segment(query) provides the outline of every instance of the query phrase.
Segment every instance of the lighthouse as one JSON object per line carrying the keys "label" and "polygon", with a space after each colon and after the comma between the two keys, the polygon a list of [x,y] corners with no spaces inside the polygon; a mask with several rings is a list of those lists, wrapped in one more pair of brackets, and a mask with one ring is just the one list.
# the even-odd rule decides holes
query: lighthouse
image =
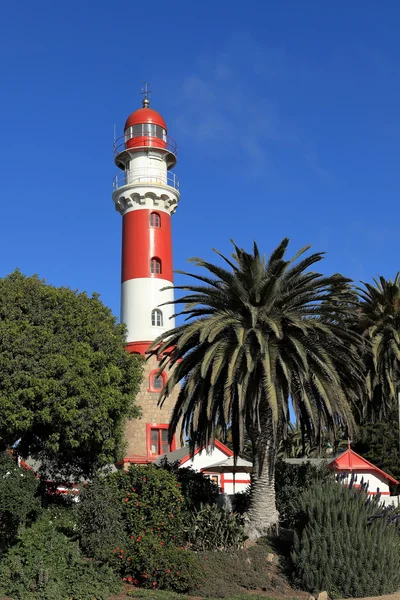
{"label": "lighthouse", "polygon": [[[162,290],[173,285],[171,218],[179,203],[179,182],[173,170],[177,161],[177,145],[169,135],[164,118],[150,106],[149,95],[146,84],[142,107],[136,110],[127,118],[122,136],[114,142],[114,161],[120,172],[114,179],[112,195],[116,210],[122,215],[121,321],[127,326],[127,350],[144,356],[150,344],[162,333],[174,327],[174,306],[166,303],[173,301],[174,293],[172,289]],[[176,441],[168,445],[168,424],[176,398],[174,392],[161,408],[157,407],[158,396],[168,377],[168,373],[159,373],[158,359],[153,356],[146,361],[141,389],[136,399],[141,409],[142,415],[140,419],[128,421],[125,432],[127,445],[125,464],[153,462],[159,455],[176,449]]]}

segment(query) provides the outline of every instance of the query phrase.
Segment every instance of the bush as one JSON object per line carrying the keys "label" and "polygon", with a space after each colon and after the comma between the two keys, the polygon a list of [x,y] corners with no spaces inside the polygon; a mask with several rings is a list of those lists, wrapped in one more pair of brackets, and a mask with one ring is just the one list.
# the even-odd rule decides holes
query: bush
{"label": "bush", "polygon": [[100,566],[83,559],[76,545],[67,538],[46,516],[31,527],[24,530],[19,537],[18,543],[7,552],[0,563],[0,594],[10,595],[14,600],[106,600],[110,594],[120,591],[121,583],[109,568]]}
{"label": "bush", "polygon": [[40,510],[40,502],[38,496],[39,481],[35,476],[33,472],[18,465],[15,457],[6,453],[0,453],[0,553],[5,551],[11,545],[16,542],[19,529],[23,526],[28,525],[33,522]]}
{"label": "bush", "polygon": [[120,563],[120,571],[124,576],[123,580],[137,586],[154,589],[159,588],[180,593],[185,593],[196,589],[200,582],[201,576],[195,553],[183,549],[165,545],[155,534],[148,534],[134,539],[130,539],[126,547],[117,549],[116,556]]}
{"label": "bush", "polygon": [[203,504],[214,504],[218,498],[219,492],[218,486],[202,473],[194,471],[192,468],[183,468],[179,467],[179,462],[170,463],[165,458],[161,463],[160,467],[174,474],[178,482],[181,486],[181,490],[185,501],[185,508],[190,511],[199,508]]}
{"label": "bush", "polygon": [[186,529],[187,541],[193,549],[200,550],[222,550],[240,547],[243,543],[245,538],[243,525],[241,517],[237,514],[228,512],[224,508],[220,508],[215,505],[202,505],[200,509],[187,515]]}
{"label": "bush", "polygon": [[295,583],[310,592],[325,590],[333,597],[353,597],[374,596],[391,593],[398,590],[400,585],[400,549],[398,531],[395,525],[384,518],[374,519],[379,503],[368,498],[366,494],[353,488],[347,488],[333,481],[327,480],[323,485],[318,481],[302,494],[300,505],[301,510],[297,520],[299,525],[292,555]]}
{"label": "bush", "polygon": [[250,506],[251,490],[250,484],[244,491],[239,492],[234,495],[233,502],[233,507],[236,512],[241,515],[245,515],[248,511]]}
{"label": "bush", "polygon": [[77,507],[77,531],[83,552],[88,556],[104,562],[109,562],[116,547],[125,543],[126,534],[122,520],[122,505],[116,499],[112,489],[106,485],[102,479],[96,479],[81,492],[80,502]]}
{"label": "bush", "polygon": [[153,466],[131,466],[128,471],[120,471],[105,477],[103,481],[112,491],[113,495],[121,510],[121,519],[127,535],[136,538],[146,533],[153,533],[165,543],[179,544],[183,534],[183,523],[182,518],[183,498],[179,484],[173,474]]}
{"label": "bush", "polygon": [[327,480],[333,479],[333,474],[328,468],[327,463],[322,463],[322,466],[317,467],[307,462],[297,465],[289,464],[283,461],[278,461],[276,465],[275,476],[276,504],[280,517],[280,526],[287,528],[292,528],[296,526],[296,521],[300,508],[300,501],[301,493],[316,482],[321,486]]}

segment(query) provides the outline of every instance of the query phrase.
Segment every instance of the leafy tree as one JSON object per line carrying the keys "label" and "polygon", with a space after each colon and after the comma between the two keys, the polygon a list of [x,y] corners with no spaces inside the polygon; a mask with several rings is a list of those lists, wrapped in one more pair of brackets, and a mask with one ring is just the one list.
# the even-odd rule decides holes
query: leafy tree
{"label": "leafy tree", "polygon": [[353,450],[381,469],[400,481],[400,464],[399,441],[398,415],[391,413],[386,420],[374,423],[368,423],[358,427],[357,432],[353,446]]}
{"label": "leafy tree", "polygon": [[57,288],[47,284],[36,276],[27,277],[17,271],[0,280],[0,449],[12,447],[18,440],[18,452],[25,457],[30,455],[40,460],[45,471],[62,474],[89,475],[99,467],[121,457],[124,419],[139,414],[133,403],[141,378],[141,361],[124,350],[125,336],[124,326],[116,324],[116,319],[95,293],[92,297],[66,288]]}
{"label": "leafy tree", "polygon": [[274,470],[277,447],[289,423],[289,398],[292,403],[297,419],[313,438],[342,424],[352,428],[353,418],[349,403],[362,388],[362,368],[359,349],[360,340],[346,324],[351,321],[353,308],[347,301],[347,291],[341,308],[339,300],[349,281],[341,276],[325,277],[308,269],[324,257],[320,252],[296,261],[308,248],[302,250],[291,260],[284,260],[289,240],[284,239],[266,262],[255,243],[252,255],[234,245],[233,261],[218,253],[228,266],[229,270],[197,258],[191,260],[195,265],[207,269],[207,275],[184,274],[201,282],[175,288],[189,293],[174,301],[185,306],[179,314],[186,317],[186,322],[162,335],[154,342],[153,352],[163,355],[160,368],[173,367],[169,381],[160,394],[160,402],[164,401],[178,382],[182,382],[170,425],[170,437],[182,421],[182,434],[188,436],[192,451],[197,444],[206,445],[213,443],[217,431],[225,431],[231,426],[233,450],[237,457],[247,438],[251,440],[254,470],[253,475],[249,535],[255,537],[279,521],[275,503]]}
{"label": "leafy tree", "polygon": [[374,280],[374,284],[363,283],[365,289],[359,288],[360,301],[359,320],[359,326],[366,342],[364,351],[367,388],[367,401],[360,406],[361,422],[368,423],[373,423],[387,417],[397,404],[397,389],[400,382],[400,273],[398,273],[394,280],[387,280],[383,277]]}

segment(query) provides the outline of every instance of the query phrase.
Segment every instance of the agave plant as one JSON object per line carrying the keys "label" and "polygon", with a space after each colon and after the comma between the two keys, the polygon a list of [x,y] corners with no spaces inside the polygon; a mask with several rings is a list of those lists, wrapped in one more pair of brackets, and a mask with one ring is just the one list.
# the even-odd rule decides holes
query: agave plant
{"label": "agave plant", "polygon": [[323,258],[322,252],[303,256],[308,247],[301,250],[289,261],[285,257],[289,240],[285,238],[267,260],[260,253],[255,243],[251,254],[234,245],[232,260],[217,252],[227,268],[197,258],[190,260],[194,265],[207,270],[206,274],[182,273],[196,282],[174,288],[186,293],[174,303],[184,307],[178,314],[185,317],[185,322],[160,336],[154,343],[151,351],[162,356],[160,369],[171,368],[171,375],[160,396],[161,404],[177,384],[181,384],[170,424],[170,437],[182,425],[183,436],[188,436],[191,448],[213,444],[217,430],[224,432],[231,428],[234,454],[238,456],[247,438],[251,441],[253,465],[249,536],[257,537],[279,520],[275,504],[274,469],[278,445],[289,422],[289,404],[290,400],[297,419],[313,439],[341,424],[353,428],[353,417],[349,402],[360,391],[362,384],[362,367],[359,350],[360,340],[347,324],[353,319],[353,308],[347,301],[349,280],[339,275],[325,277],[309,269]]}

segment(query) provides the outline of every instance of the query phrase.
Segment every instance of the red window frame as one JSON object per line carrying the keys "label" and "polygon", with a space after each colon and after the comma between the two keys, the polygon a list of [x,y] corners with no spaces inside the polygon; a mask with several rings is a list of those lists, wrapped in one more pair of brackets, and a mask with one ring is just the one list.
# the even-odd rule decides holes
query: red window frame
{"label": "red window frame", "polygon": [[150,261],[150,273],[153,275],[161,275],[162,273],[162,267],[161,260],[157,257],[152,257]]}
{"label": "red window frame", "polygon": [[148,390],[149,392],[153,392],[160,393],[160,392],[162,388],[158,388],[154,386],[154,381],[157,376],[161,377],[163,381],[163,385],[162,387],[166,384],[167,380],[167,376],[165,372],[159,373],[159,369],[152,370],[149,376],[149,386]]}
{"label": "red window frame", "polygon": [[[146,426],[147,448],[147,452],[148,456],[153,457],[159,456],[172,451],[176,450],[176,444],[175,435],[171,444],[162,440],[164,432],[168,433],[168,424],[147,423]],[[158,434],[157,447],[157,453],[152,452],[152,435],[155,430]],[[164,448],[162,447],[168,445]]]}

